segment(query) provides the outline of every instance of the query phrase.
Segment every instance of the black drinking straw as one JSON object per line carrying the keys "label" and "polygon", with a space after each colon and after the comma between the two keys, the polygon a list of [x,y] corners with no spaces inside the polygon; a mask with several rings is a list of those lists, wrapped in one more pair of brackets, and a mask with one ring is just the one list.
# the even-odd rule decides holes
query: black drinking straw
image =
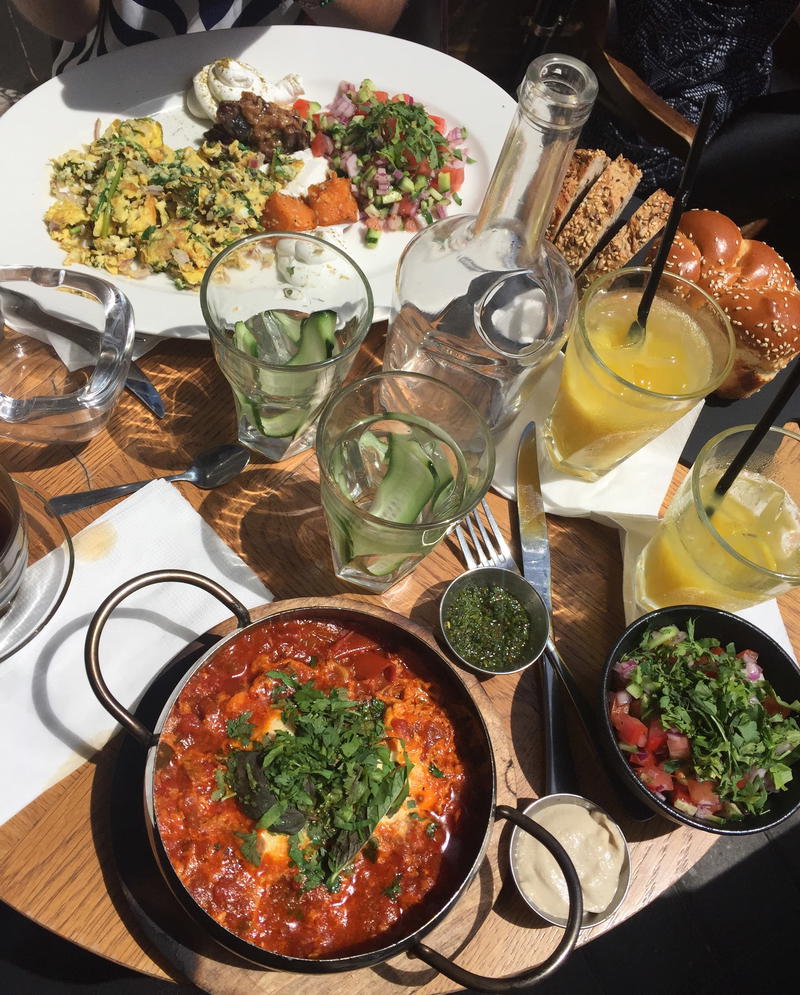
{"label": "black drinking straw", "polygon": [[[743,467],[765,435],[784,406],[800,384],[800,359],[795,359],[793,367],[773,399],[714,488],[714,495],[721,497],[726,493]],[[710,516],[713,512],[713,508],[706,508],[706,513]]]}
{"label": "black drinking straw", "polygon": [[693,186],[703,151],[708,137],[717,100],[717,92],[709,92],[705,96],[698,125],[684,166],[680,180],[655,258],[637,310],[637,319],[631,325],[628,335],[629,340],[634,341],[641,338],[644,334],[648,317],[677,229],[681,217],[684,211]]}

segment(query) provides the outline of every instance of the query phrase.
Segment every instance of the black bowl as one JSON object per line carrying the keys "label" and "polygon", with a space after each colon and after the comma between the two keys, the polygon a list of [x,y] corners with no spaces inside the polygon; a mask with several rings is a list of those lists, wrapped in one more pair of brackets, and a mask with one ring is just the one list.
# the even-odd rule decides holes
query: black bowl
{"label": "black bowl", "polygon": [[795,765],[792,779],[785,789],[770,795],[769,811],[757,816],[748,816],[729,823],[713,824],[680,812],[648,790],[637,777],[617,743],[616,732],[610,720],[606,696],[612,689],[612,666],[639,647],[645,631],[673,624],[684,630],[688,619],[695,619],[695,637],[716,637],[723,646],[732,641],[738,651],[751,649],[758,653],[758,661],[766,678],[784,701],[800,700],[800,670],[791,658],[770,636],[754,625],[735,615],[715,608],[693,605],[685,605],[659,609],[642,616],[627,628],[610,652],[604,667],[601,684],[601,743],[620,779],[647,805],[657,813],[674,822],[719,835],[738,836],[762,832],[779,824],[800,808],[800,764]]}

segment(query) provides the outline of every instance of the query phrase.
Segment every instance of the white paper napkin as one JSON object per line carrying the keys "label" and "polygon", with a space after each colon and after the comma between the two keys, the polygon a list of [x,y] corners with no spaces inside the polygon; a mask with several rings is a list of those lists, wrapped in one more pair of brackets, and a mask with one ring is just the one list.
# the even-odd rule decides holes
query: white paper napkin
{"label": "white paper napkin", "polygon": [[587,517],[608,525],[618,525],[626,516],[645,514],[657,515],[680,455],[699,415],[702,404],[698,405],[658,437],[596,482],[588,482],[554,471],[543,447],[541,430],[553,404],[560,379],[563,356],[559,355],[538,377],[531,377],[526,385],[526,398],[518,415],[496,440],[497,462],[492,487],[511,500],[515,498],[516,457],[520,435],[529,421],[536,422],[542,492],[546,512],[569,517]]}
{"label": "white paper napkin", "polygon": [[[52,620],[34,640],[0,666],[0,750],[6,758],[4,788],[0,796],[0,825],[14,815],[32,800],[85,762],[106,742],[117,727],[114,720],[97,701],[88,684],[84,664],[84,642],[89,621],[100,603],[119,585],[143,572],[166,568],[188,569],[212,578],[250,608],[271,600],[272,596],[248,566],[229,549],[172,484],[156,480],[121,503],[75,537],[75,572],[66,597]],[[134,594],[114,611],[101,637],[100,660],[110,692],[127,708],[134,704],[160,669],[197,636],[231,615],[227,608],[210,595],[186,584],[155,585]],[[29,568],[31,573],[47,568],[43,560]]]}
{"label": "white paper napkin", "polygon": [[[95,329],[99,343],[103,325],[103,309],[97,301],[72,293],[13,281],[6,284],[10,288],[37,300],[44,309],[60,318],[87,326],[87,348],[62,336],[38,328],[34,321],[18,317],[14,319],[14,327],[33,338],[51,346],[67,370],[71,372],[97,364],[97,343],[93,344],[90,329]],[[136,360],[150,351],[160,342],[158,338],[137,333],[133,342],[132,359]]]}

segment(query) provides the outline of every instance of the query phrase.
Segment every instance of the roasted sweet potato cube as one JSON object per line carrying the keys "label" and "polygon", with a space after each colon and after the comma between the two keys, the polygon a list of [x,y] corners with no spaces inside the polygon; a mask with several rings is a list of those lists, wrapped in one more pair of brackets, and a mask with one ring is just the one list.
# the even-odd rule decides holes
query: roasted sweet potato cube
{"label": "roasted sweet potato cube", "polygon": [[317,227],[317,222],[314,211],[302,199],[277,192],[270,195],[266,200],[262,214],[262,223],[265,231],[305,231]]}
{"label": "roasted sweet potato cube", "polygon": [[358,206],[351,190],[350,180],[346,177],[334,177],[310,187],[306,196],[307,201],[314,212],[319,226],[324,226],[357,221],[359,215]]}

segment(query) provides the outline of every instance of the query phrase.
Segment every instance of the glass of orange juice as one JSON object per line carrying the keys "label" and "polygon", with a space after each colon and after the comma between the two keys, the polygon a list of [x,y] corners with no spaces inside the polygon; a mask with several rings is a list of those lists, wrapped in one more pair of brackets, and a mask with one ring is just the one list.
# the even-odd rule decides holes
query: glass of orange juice
{"label": "glass of orange juice", "polygon": [[670,273],[663,274],[649,315],[644,337],[635,342],[629,335],[649,273],[648,268],[627,268],[602,276],[587,289],[580,302],[565,357],[558,393],[543,433],[549,457],[555,469],[589,480],[596,480],[664,431],[724,381],[732,366],[736,342],[729,321],[714,300],[689,281]]}
{"label": "glass of orange juice", "polygon": [[793,431],[773,426],[721,498],[713,490],[754,426],[743,426],[726,430],[713,438],[703,447],[638,561],[636,572],[636,602],[642,611],[677,604],[700,604],[734,611],[779,595],[800,582],[800,435]]}

